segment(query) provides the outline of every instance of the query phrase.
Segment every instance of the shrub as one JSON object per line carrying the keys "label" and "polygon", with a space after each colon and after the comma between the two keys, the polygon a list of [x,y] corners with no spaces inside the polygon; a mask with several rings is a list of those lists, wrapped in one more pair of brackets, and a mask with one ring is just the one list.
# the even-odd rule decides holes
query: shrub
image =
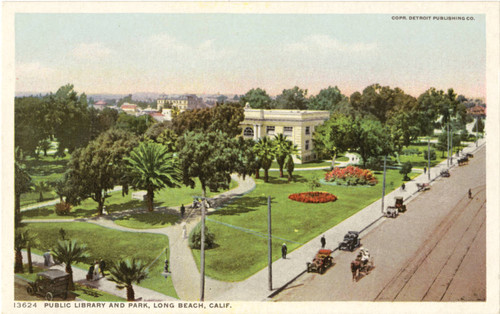
{"label": "shrub", "polygon": [[[431,149],[430,152],[430,159],[432,160],[436,160],[437,156],[435,150]],[[424,160],[428,160],[428,150],[424,150]]]}
{"label": "shrub", "polygon": [[58,215],[66,215],[70,213],[71,209],[71,204],[70,204],[66,202],[60,202],[55,205],[55,213]]}
{"label": "shrub", "polygon": [[324,192],[305,192],[301,193],[294,193],[289,195],[288,197],[289,199],[305,203],[323,203],[335,201],[338,200],[336,196],[330,193]]}
{"label": "shrub", "polygon": [[335,168],[330,172],[326,173],[325,180],[329,182],[333,182],[334,181],[339,184],[354,185],[376,185],[377,181],[373,173],[369,170],[351,166],[347,166],[346,168]]}
{"label": "shrub", "polygon": [[[201,249],[201,224],[198,224],[192,232],[191,232],[189,240],[189,245],[191,249]],[[215,245],[215,235],[209,231],[207,226],[205,226],[205,249],[209,249],[214,247]]]}

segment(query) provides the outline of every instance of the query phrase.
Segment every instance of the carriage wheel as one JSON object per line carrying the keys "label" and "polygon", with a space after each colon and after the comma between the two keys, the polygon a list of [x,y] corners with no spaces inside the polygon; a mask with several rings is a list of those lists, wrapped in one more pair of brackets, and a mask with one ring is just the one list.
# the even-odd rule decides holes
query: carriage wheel
{"label": "carriage wheel", "polygon": [[45,296],[45,299],[48,301],[52,301],[53,299],[53,294],[51,292],[47,292]]}
{"label": "carriage wheel", "polygon": [[321,275],[322,274],[324,273],[324,267],[320,267],[318,271]]}
{"label": "carriage wheel", "polygon": [[307,272],[309,273],[311,270],[310,263],[305,264],[307,265]]}
{"label": "carriage wheel", "polygon": [[35,293],[34,289],[30,284],[27,288],[27,293],[30,295],[34,295]]}

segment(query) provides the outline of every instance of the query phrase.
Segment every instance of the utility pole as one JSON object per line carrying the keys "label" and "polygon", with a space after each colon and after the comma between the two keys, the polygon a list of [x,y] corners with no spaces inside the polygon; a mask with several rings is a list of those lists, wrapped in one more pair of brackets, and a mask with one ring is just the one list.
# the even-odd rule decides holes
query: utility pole
{"label": "utility pole", "polygon": [[271,292],[272,288],[272,243],[271,214],[271,198],[269,195],[267,200],[268,202],[268,273],[269,289]]}
{"label": "utility pole", "polygon": [[204,297],[205,277],[205,197],[206,193],[205,192],[205,188],[203,188],[202,207],[201,229],[201,247],[200,249],[201,253],[200,260],[201,258],[200,265],[200,301],[204,301]]}
{"label": "utility pole", "polygon": [[382,195],[381,206],[381,212],[384,213],[384,200],[385,192],[386,174],[386,163],[387,155],[385,155],[384,158],[384,166],[383,183]]}
{"label": "utility pole", "polygon": [[430,136],[428,139],[428,170],[427,168],[428,176],[428,180],[430,183],[431,178],[430,171],[431,170],[430,163]]}
{"label": "utility pole", "polygon": [[450,142],[449,137],[449,121],[447,121],[447,166],[449,167],[450,164],[448,163],[450,162],[449,157],[449,146]]}

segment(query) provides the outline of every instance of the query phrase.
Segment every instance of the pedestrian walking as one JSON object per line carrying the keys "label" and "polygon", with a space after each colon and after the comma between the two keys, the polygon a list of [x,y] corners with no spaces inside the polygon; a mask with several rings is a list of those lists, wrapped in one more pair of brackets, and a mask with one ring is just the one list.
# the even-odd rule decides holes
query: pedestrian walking
{"label": "pedestrian walking", "polygon": [[324,235],[322,236],[320,242],[321,240],[321,247],[324,248],[326,244],[326,240]]}
{"label": "pedestrian walking", "polygon": [[404,192],[405,190],[405,183],[403,183],[401,187]]}
{"label": "pedestrian walking", "polygon": [[427,169],[428,168],[424,167],[424,174],[426,174]]}
{"label": "pedestrian walking", "polygon": [[92,281],[93,279],[94,267],[95,269],[94,264],[91,264],[88,270],[88,272],[86,276],[87,281]]}
{"label": "pedestrian walking", "polygon": [[93,280],[98,280],[100,277],[100,273],[99,262],[97,261],[95,261],[94,265]]}
{"label": "pedestrian walking", "polygon": [[104,273],[106,265],[105,261],[101,258],[99,262],[99,266],[100,272],[101,273],[103,277],[105,277],[105,273]]}
{"label": "pedestrian walking", "polygon": [[469,187],[468,194],[469,199],[472,199],[472,193],[470,188]]}
{"label": "pedestrian walking", "polygon": [[164,266],[164,272],[167,273],[169,272],[169,264],[168,257],[165,261]]}
{"label": "pedestrian walking", "polygon": [[287,251],[287,247],[286,243],[283,243],[282,248],[282,258],[285,259],[286,259]]}
{"label": "pedestrian walking", "polygon": [[187,227],[185,222],[181,223],[183,224],[182,227],[182,236],[184,239],[187,238]]}
{"label": "pedestrian walking", "polygon": [[43,254],[44,262],[44,266],[45,266],[49,267],[51,263],[50,261],[51,257],[51,250],[49,249],[48,251]]}
{"label": "pedestrian walking", "polygon": [[185,208],[183,204],[182,204],[180,208],[181,219],[182,217],[183,219],[185,212]]}

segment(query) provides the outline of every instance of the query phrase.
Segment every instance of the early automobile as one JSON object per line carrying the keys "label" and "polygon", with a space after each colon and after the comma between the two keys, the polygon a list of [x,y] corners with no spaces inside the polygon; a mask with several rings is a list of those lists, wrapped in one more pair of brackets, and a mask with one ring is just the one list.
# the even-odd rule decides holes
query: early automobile
{"label": "early automobile", "polygon": [[468,157],[461,157],[463,158],[459,158],[458,161],[458,165],[460,166],[468,164],[469,160]]}
{"label": "early automobile", "polygon": [[67,299],[68,293],[69,274],[63,271],[59,270],[48,270],[43,272],[38,273],[35,282],[29,282],[27,289],[28,294],[33,295],[37,294],[43,296],[48,301],[52,301],[55,296],[61,296],[65,299]]}
{"label": "early automobile", "polygon": [[444,177],[450,177],[450,173],[449,170],[442,170],[440,173],[441,176]]}
{"label": "early automobile", "polygon": [[395,199],[395,205],[393,206],[388,206],[388,207],[385,213],[386,217],[390,217],[394,218],[397,217],[398,213],[407,211],[406,210],[406,205],[402,204],[404,203],[403,197],[401,196],[396,196]]}
{"label": "early automobile", "polygon": [[333,263],[333,257],[331,256],[332,250],[328,249],[320,249],[315,256],[312,262],[309,262],[306,264],[307,268],[307,272],[317,272],[321,274],[323,274],[329,266],[330,267]]}
{"label": "early automobile", "polygon": [[343,241],[339,243],[339,245],[338,249],[341,250],[348,250],[352,252],[355,249],[360,246],[359,232],[355,231],[348,231],[348,233],[344,236],[344,240]]}

